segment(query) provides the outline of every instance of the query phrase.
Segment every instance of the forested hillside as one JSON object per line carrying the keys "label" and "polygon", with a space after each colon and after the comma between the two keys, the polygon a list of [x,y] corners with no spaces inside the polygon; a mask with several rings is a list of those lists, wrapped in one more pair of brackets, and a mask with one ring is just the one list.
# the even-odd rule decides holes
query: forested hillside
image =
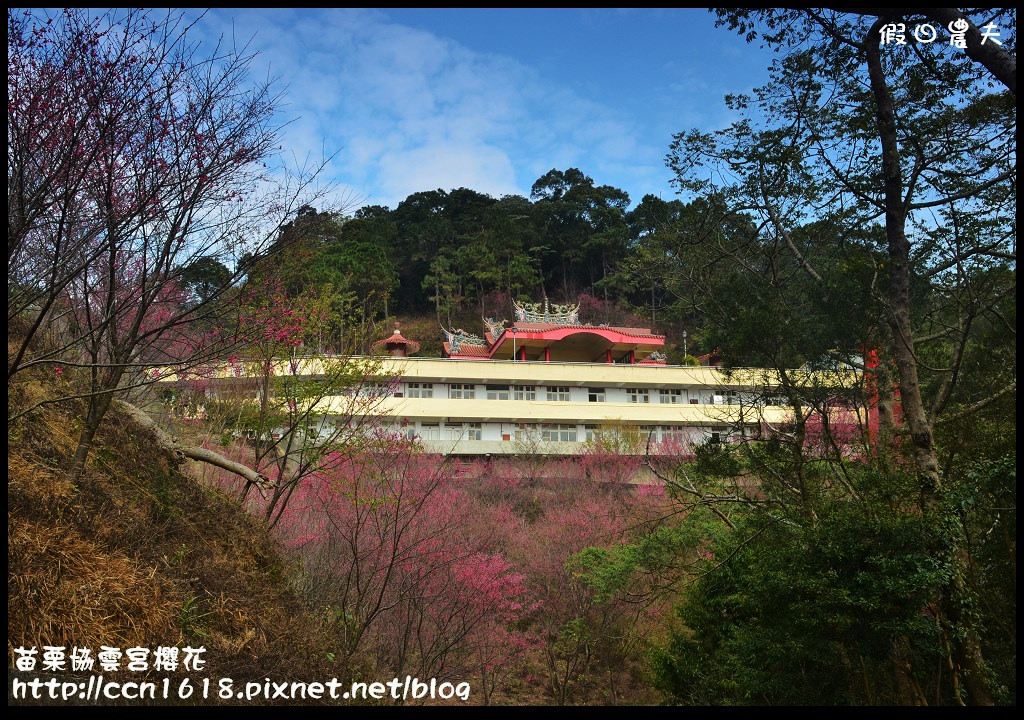
{"label": "forested hillside", "polygon": [[[647,196],[631,211],[625,191],[597,184],[577,168],[551,171],[535,182],[531,198],[512,196],[494,198],[466,188],[422,192],[409,196],[393,210],[379,206],[363,207],[347,218],[305,207],[283,231],[277,243],[289,249],[253,272],[252,278],[275,278],[290,295],[329,287],[349,313],[361,320],[390,316],[432,318],[436,321],[421,343],[440,339],[439,325],[481,332],[483,318],[510,319],[512,300],[582,303],[583,320],[596,323],[655,325],[683,350],[682,331],[686,328],[694,350],[703,347],[693,331],[699,327],[699,316],[676,290],[660,282],[656,269],[661,263],[650,254],[657,245],[701,216],[701,206]],[[196,285],[230,277],[227,268],[203,265],[190,276]]]}

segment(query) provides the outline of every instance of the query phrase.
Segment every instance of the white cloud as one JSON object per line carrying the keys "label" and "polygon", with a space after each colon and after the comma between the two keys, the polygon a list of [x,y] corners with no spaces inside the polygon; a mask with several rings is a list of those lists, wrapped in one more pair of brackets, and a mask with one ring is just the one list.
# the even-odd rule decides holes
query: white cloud
{"label": "white cloud", "polygon": [[298,118],[285,131],[284,144],[300,158],[341,149],[330,169],[336,181],[367,197],[369,203],[395,205],[413,191],[466,187],[491,194],[528,193],[532,181],[551,168],[579,167],[599,182],[618,185],[622,179],[652,174],[639,165],[661,165],[663,138],[645,146],[625,112],[595,103],[552,83],[513,59],[472,50],[428,32],[390,22],[377,11],[339,10],[308,12],[284,11],[217,11],[206,18],[207,31],[228,26],[233,12],[235,37],[246,38],[256,32],[253,48],[262,53],[256,67],[269,67],[288,82],[285,115]]}
{"label": "white cloud", "polygon": [[[448,190],[465,187],[497,197],[520,192],[515,180],[515,171],[507,154],[496,148],[478,145],[449,143],[433,143],[423,147],[384,154],[380,159],[380,182],[383,193],[395,203],[415,192],[439,189]],[[376,198],[370,198],[370,204],[380,204]]]}

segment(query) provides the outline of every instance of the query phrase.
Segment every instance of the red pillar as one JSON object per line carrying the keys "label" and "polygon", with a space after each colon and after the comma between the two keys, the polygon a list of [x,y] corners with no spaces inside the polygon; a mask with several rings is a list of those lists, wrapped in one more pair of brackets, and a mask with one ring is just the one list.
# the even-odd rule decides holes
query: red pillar
{"label": "red pillar", "polygon": [[546,346],[544,350],[544,362],[550,362],[550,346]]}
{"label": "red pillar", "polygon": [[606,351],[606,363],[608,364],[612,364],[613,360],[612,359],[611,349],[609,347]]}
{"label": "red pillar", "polygon": [[869,370],[864,374],[866,387],[868,420],[868,442],[874,448],[879,433],[878,392],[877,377],[873,371],[877,368],[879,363],[877,350],[871,349],[864,353],[865,366]]}
{"label": "red pillar", "polygon": [[522,361],[526,361],[526,350],[525,346],[521,346],[519,350],[519,360]]}

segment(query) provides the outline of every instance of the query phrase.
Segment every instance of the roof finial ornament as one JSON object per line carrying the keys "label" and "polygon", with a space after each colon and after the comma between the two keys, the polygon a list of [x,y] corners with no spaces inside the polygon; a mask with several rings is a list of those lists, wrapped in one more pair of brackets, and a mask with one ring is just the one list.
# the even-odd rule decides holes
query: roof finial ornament
{"label": "roof finial ornament", "polygon": [[390,355],[396,357],[407,357],[419,351],[420,347],[420,343],[403,337],[400,332],[400,324],[396,321],[392,335],[371,344],[371,353],[380,349],[384,350]]}
{"label": "roof finial ornament", "polygon": [[565,325],[574,325],[579,324],[579,304],[566,304],[562,305],[556,304],[552,305],[545,294],[543,304],[512,301],[516,320],[520,322]]}

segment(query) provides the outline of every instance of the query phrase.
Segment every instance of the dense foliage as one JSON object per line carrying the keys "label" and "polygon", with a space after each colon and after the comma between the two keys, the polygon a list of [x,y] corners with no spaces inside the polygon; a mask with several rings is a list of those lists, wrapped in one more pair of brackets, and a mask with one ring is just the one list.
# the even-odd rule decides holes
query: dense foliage
{"label": "dense foliage", "polygon": [[[341,300],[331,312],[336,324],[330,337],[340,337],[345,323],[366,323],[396,315],[406,319],[433,316],[436,320],[421,337],[425,353],[436,352],[437,325],[478,330],[483,317],[512,319],[511,300],[580,302],[582,317],[587,322],[643,326],[653,323],[669,338],[670,359],[682,362],[683,355],[712,351],[721,338],[697,333],[704,323],[651,261],[665,242],[702,211],[700,207],[646,196],[632,211],[627,193],[615,187],[598,185],[576,168],[550,171],[535,183],[532,199],[511,195],[497,199],[465,188],[414,193],[392,210],[379,206],[364,207],[349,217],[305,207],[282,231],[273,249],[288,248],[251,269],[250,281],[278,280],[291,297],[312,289],[336,294]],[[200,265],[188,274],[190,284],[198,293],[207,287],[215,269]],[[689,344],[683,343],[683,331],[688,332]]]}

